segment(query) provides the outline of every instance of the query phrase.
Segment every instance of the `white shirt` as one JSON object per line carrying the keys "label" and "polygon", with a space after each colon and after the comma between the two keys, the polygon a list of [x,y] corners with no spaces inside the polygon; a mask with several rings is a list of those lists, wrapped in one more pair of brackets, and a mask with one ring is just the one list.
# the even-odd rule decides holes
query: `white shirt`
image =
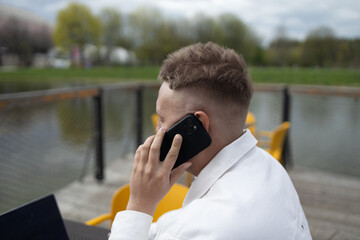
{"label": "white shirt", "polygon": [[286,171],[271,155],[256,146],[257,142],[248,129],[243,135],[220,151],[200,173],[193,182],[184,201],[181,209],[169,212],[160,217],[156,223],[151,224],[152,216],[134,211],[123,211],[118,213],[112,225],[110,240],[131,239],[164,239],[168,240],[175,239],[223,239],[272,239],[276,240],[287,239],[311,239],[308,224],[295,189]]}

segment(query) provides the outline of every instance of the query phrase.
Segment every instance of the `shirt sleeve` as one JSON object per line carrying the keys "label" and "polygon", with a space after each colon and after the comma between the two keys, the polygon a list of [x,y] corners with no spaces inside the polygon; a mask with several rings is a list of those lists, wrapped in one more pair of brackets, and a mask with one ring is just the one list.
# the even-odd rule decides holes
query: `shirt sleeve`
{"label": "shirt sleeve", "polygon": [[149,232],[153,217],[142,212],[127,210],[126,211],[122,211],[117,214],[112,225],[111,232],[109,240],[134,240],[132,239],[141,240],[147,240],[149,237]]}

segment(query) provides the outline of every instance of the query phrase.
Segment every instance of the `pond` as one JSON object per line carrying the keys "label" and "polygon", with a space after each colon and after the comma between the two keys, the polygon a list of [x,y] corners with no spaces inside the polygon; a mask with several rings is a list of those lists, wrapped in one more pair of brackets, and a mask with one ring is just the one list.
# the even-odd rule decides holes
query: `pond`
{"label": "pond", "polygon": [[[94,104],[92,98],[87,98],[32,105],[19,106],[7,109],[0,109],[0,213],[44,194],[54,191],[88,174],[94,174],[94,156],[93,152]],[[358,98],[327,96],[319,96],[303,94],[292,94],[290,117],[291,124],[290,139],[290,156],[292,164],[296,167],[304,167],[353,176],[360,178],[360,155],[358,150],[360,135],[360,103]],[[136,148],[135,109],[136,101],[134,92],[127,90],[105,92],[104,97],[105,156],[107,164],[128,154],[133,154]],[[260,92],[255,93],[249,110],[256,116],[258,130],[270,130],[281,123],[282,101],[283,95],[278,92]],[[155,112],[156,90],[146,90],[144,94],[144,110],[143,117],[144,138],[153,133],[150,115]]]}

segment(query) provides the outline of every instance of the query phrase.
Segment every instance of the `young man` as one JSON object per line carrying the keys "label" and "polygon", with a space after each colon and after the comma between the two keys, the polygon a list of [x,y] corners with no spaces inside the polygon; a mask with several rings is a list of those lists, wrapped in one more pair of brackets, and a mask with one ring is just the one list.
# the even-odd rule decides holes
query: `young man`
{"label": "young man", "polygon": [[[110,240],[125,239],[288,239],[311,239],[310,231],[297,194],[289,177],[281,165],[265,151],[255,146],[257,142],[248,130],[243,130],[253,90],[251,80],[247,72],[244,59],[232,50],[223,48],[213,43],[189,45],[168,56],[160,71],[159,78],[162,82],[156,104],[156,108],[159,118],[157,134],[148,138],[137,150],[134,159],[134,166],[130,182],[130,197],[127,210],[118,213],[112,227]],[[180,135],[176,135],[171,148],[164,162],[159,161],[160,147],[165,131],[190,112],[200,120],[212,139],[211,145],[187,162],[172,170],[180,148],[182,139]],[[164,214],[155,224],[151,224],[153,215],[158,204],[185,170],[196,176],[185,199],[181,209]]]}

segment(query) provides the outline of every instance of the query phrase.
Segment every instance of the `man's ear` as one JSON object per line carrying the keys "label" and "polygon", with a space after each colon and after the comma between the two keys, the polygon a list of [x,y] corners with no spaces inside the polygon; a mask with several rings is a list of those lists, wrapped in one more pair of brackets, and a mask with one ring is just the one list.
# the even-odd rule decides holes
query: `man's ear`
{"label": "man's ear", "polygon": [[193,114],[202,122],[202,124],[206,130],[208,133],[209,131],[210,125],[210,121],[208,116],[205,112],[201,111],[198,111]]}

